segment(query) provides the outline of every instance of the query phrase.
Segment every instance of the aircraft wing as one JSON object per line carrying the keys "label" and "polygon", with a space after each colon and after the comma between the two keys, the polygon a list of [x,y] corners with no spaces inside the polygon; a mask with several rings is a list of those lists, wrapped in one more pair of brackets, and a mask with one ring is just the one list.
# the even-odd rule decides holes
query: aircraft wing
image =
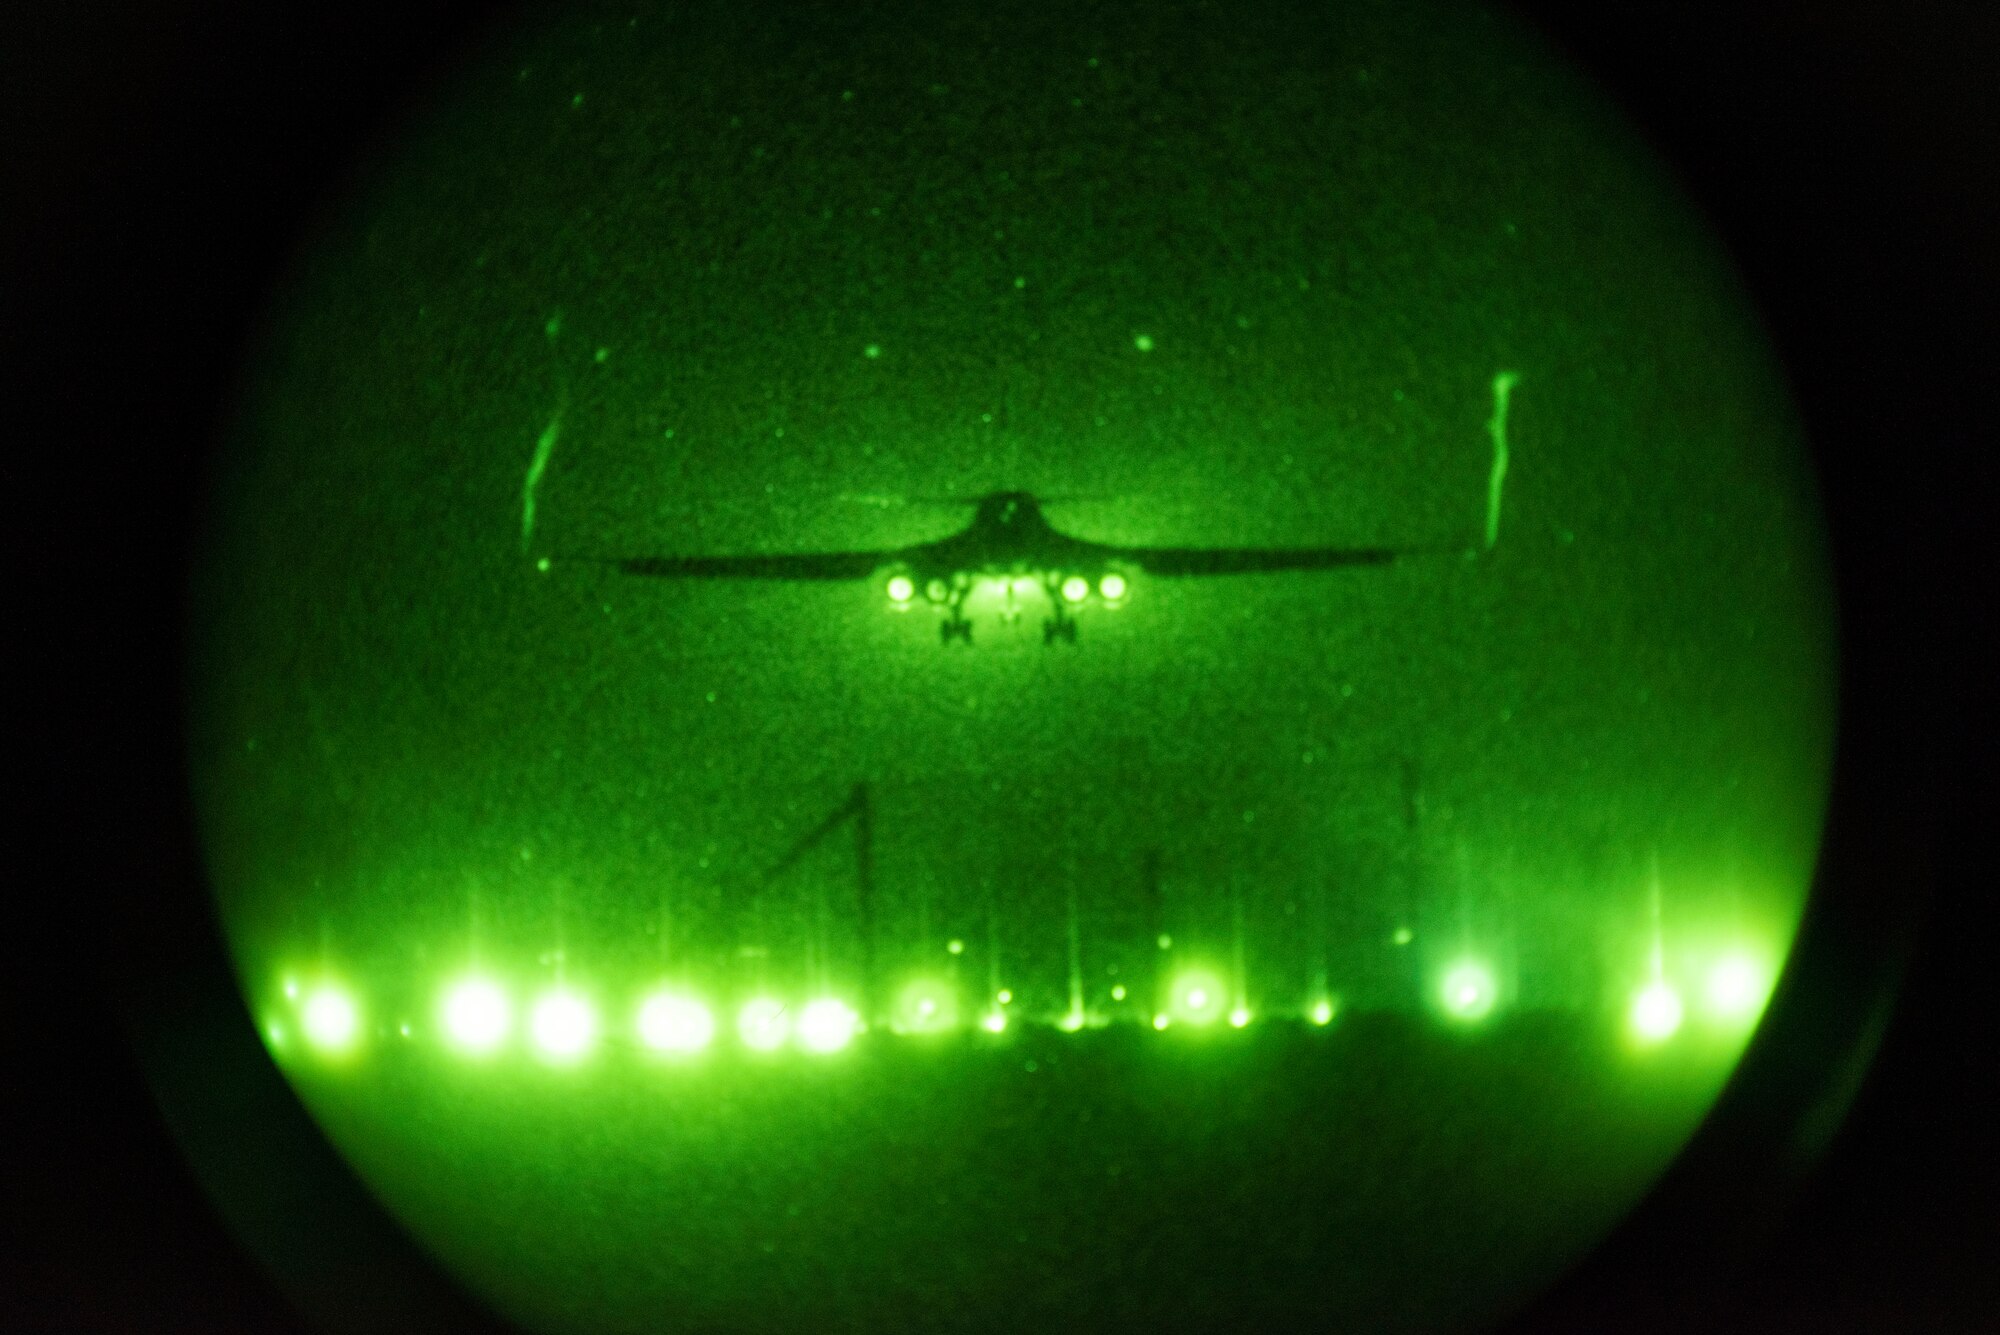
{"label": "aircraft wing", "polygon": [[1135,565],[1149,575],[1164,577],[1206,576],[1328,569],[1349,566],[1383,565],[1395,560],[1403,552],[1390,548],[1137,548],[1111,548],[1111,554]]}
{"label": "aircraft wing", "polygon": [[849,551],[726,556],[677,556],[622,558],[608,562],[624,574],[657,578],[777,580],[782,581],[835,581],[863,579],[905,557],[900,551]]}

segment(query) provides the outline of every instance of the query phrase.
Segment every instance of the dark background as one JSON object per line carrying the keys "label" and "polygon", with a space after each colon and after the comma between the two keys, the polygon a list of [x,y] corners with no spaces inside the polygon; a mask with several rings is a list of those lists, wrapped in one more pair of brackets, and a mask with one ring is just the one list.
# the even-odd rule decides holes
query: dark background
{"label": "dark background", "polygon": [[[4,456],[16,543],[11,644],[32,682],[16,689],[18,834],[9,888],[8,1103],[20,1105],[5,1149],[7,1238],[0,1327],[34,1331],[277,1331],[308,1328],[223,1222],[173,1142],[143,1069],[191,1053],[211,1108],[168,1100],[191,1136],[206,1134],[240,1221],[286,1243],[288,1289],[360,1329],[473,1330],[480,1319],[374,1214],[256,1048],[209,928],[183,790],[178,731],[180,570],[205,441],[258,301],[302,214],[341,189],[340,173],[483,6],[413,2],[397,12],[172,1],[11,9],[0,21],[0,289],[14,438]],[[1519,1330],[1985,1330],[1998,1312],[1988,1102],[1976,1097],[1994,1051],[1977,970],[1993,951],[1972,920],[1977,827],[1987,808],[1967,793],[1974,748],[1971,642],[1992,613],[1972,528],[1989,451],[2000,225],[1992,183],[2000,156],[2000,20],[1972,6],[1754,3],[1524,6],[1652,136],[1733,248],[1792,378],[1823,472],[1842,600],[1843,726],[1824,872],[1792,973],[1737,1081],[1689,1153],[1595,1261],[1519,1318]]]}

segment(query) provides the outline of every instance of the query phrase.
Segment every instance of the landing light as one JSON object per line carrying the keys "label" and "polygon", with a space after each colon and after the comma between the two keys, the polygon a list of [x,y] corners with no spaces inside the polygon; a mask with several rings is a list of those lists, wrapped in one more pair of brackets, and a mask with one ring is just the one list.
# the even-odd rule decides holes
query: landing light
{"label": "landing light", "polygon": [[1683,1020],[1683,1006],[1678,994],[1666,981],[1656,979],[1635,994],[1628,1017],[1634,1036],[1647,1043],[1664,1041],[1678,1031]]}
{"label": "landing light", "polygon": [[445,995],[441,1009],[443,1027],[448,1038],[461,1051],[470,1055],[484,1055],[493,1051],[505,1037],[511,1021],[509,1006],[505,995],[495,983],[484,979],[473,978],[459,981]]}
{"label": "landing light", "polygon": [[1088,581],[1081,576],[1073,575],[1064,579],[1060,586],[1060,594],[1064,601],[1073,604],[1081,604],[1088,596],[1090,587]]}
{"label": "landing light", "polygon": [[1736,954],[1725,957],[1713,964],[1706,975],[1703,998],[1706,1009],[1713,1018],[1728,1021],[1742,1021],[1754,1017],[1767,1000],[1770,982],[1766,969],[1759,961],[1747,954]]}
{"label": "landing light", "polygon": [[1173,981],[1167,1011],[1174,1020],[1195,1025],[1210,1024],[1225,1017],[1226,991],[1220,978],[1208,970],[1192,969],[1181,973]]}
{"label": "landing light", "polygon": [[936,1033],[948,1031],[956,1027],[959,1021],[959,1006],[956,990],[943,981],[932,978],[917,978],[905,984],[897,995],[892,1018],[893,1029],[902,1033]]}
{"label": "landing light", "polygon": [[772,997],[756,997],[745,1003],[738,1014],[737,1026],[739,1037],[746,1047],[759,1052],[770,1052],[781,1046],[789,1035],[790,1029],[788,1010],[784,1003]]}
{"label": "landing light", "polygon": [[1491,1013],[1497,1000],[1497,983],[1489,967],[1477,960],[1461,960],[1447,968],[1440,985],[1440,999],[1447,1014],[1456,1020],[1470,1022],[1481,1020]]}
{"label": "landing light", "polygon": [[905,604],[911,601],[916,592],[915,583],[906,575],[896,575],[889,578],[885,586],[888,598],[894,603]]}
{"label": "landing light", "polygon": [[1128,591],[1127,581],[1122,575],[1115,573],[1107,573],[1099,579],[1098,590],[1104,601],[1115,603],[1123,599]]}
{"label": "landing light", "polygon": [[637,1027],[641,1042],[654,1051],[672,1053],[692,1053],[706,1048],[713,1039],[715,1024],[713,1014],[706,1005],[693,998],[662,990],[650,996],[642,1003],[638,1014]]}
{"label": "landing light", "polygon": [[950,591],[949,585],[942,579],[935,578],[928,580],[924,587],[924,593],[927,600],[933,603],[944,603],[948,599]]}
{"label": "landing light", "polygon": [[1331,1022],[1334,1012],[1334,1008],[1331,1002],[1326,1000],[1320,1000],[1313,1005],[1309,1013],[1309,1018],[1314,1025],[1325,1026]]}
{"label": "landing light", "polygon": [[576,994],[564,991],[553,991],[543,996],[536,1004],[530,1016],[530,1033],[536,1049],[548,1060],[564,1063],[577,1060],[586,1055],[595,1043],[598,1026],[596,1012],[586,1000]]}
{"label": "landing light", "polygon": [[359,1026],[358,1012],[354,1002],[346,992],[332,984],[322,984],[311,991],[305,998],[301,1019],[303,1031],[309,1042],[316,1048],[329,1053],[344,1051],[354,1042]]}
{"label": "landing light", "polygon": [[799,1019],[799,1042],[807,1051],[818,1053],[831,1053],[847,1046],[860,1029],[860,1016],[849,1006],[838,998],[824,997],[808,1003]]}

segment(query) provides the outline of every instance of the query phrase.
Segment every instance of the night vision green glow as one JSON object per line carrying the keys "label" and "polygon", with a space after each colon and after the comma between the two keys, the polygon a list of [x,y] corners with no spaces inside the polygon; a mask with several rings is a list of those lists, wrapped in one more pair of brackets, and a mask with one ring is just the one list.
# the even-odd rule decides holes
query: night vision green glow
{"label": "night vision green glow", "polygon": [[648,1048],[658,1052],[687,1054],[701,1051],[709,1046],[715,1035],[715,1020],[712,1010],[697,999],[664,989],[649,996],[641,1004],[637,1019],[637,1031],[641,1041]]}
{"label": "night vision green glow", "polygon": [[1474,1022],[1487,1018],[1494,1011],[1498,996],[1498,983],[1489,965],[1477,959],[1461,959],[1444,969],[1438,988],[1439,1001],[1448,1016],[1457,1021]]}
{"label": "night vision green glow", "polygon": [[798,1036],[800,1044],[808,1051],[818,1053],[831,1053],[847,1047],[861,1028],[860,1018],[851,1006],[836,998],[818,998],[808,1003],[799,1017]]}
{"label": "night vision green glow", "polygon": [[1683,1005],[1678,992],[1664,980],[1654,979],[1634,995],[1629,1014],[1629,1022],[1633,1035],[1643,1042],[1656,1043],[1671,1037],[1679,1030],[1683,1017]]}
{"label": "night vision green glow", "polygon": [[484,1055],[497,1049],[507,1036],[511,1023],[511,1008],[505,995],[497,984],[482,978],[467,978],[451,986],[444,995],[440,1017],[445,1032],[454,1045],[467,1054]]}
{"label": "night vision green glow", "polygon": [[549,1061],[560,1063],[574,1062],[587,1055],[596,1043],[598,1032],[598,1020],[595,1010],[587,1000],[571,991],[552,991],[538,999],[530,1013],[529,1028],[531,1038],[538,1053]]}
{"label": "night vision green glow", "polygon": [[1171,986],[1168,1013],[1175,1022],[1192,1025],[1210,1025],[1223,1018],[1229,1008],[1227,990],[1221,978],[1213,972],[1205,969],[1187,969],[1176,975]]}
{"label": "night vision green glow", "polygon": [[1215,1311],[1247,1330],[1475,1330],[1613,1227],[1702,1121],[1769,1005],[1811,885],[1833,738],[1832,611],[1820,519],[1784,379],[1716,238],[1629,126],[1513,17],[1436,0],[873,3],[800,26],[712,0],[631,0],[615,17],[560,6],[480,40],[325,193],[240,369],[190,592],[188,753],[203,849],[247,1014],[328,1139],[415,1240],[515,1326],[552,1335],[648,1330],[1172,1330]]}
{"label": "night vision green glow", "polygon": [[301,1027],[309,1043],[316,1048],[329,1053],[344,1052],[354,1044],[359,1030],[359,1017],[354,999],[344,990],[330,983],[314,987],[305,997],[301,1013]]}
{"label": "night vision green glow", "polygon": [[739,1010],[737,1020],[737,1033],[744,1046],[756,1052],[773,1052],[784,1046],[791,1034],[791,1018],[789,1008],[782,1002],[772,997],[756,997],[746,1002]]}

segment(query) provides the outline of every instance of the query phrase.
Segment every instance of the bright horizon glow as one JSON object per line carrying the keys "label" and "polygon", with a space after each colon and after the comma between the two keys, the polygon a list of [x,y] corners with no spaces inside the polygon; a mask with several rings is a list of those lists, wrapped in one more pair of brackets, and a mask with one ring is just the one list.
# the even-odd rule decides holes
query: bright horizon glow
{"label": "bright horizon glow", "polygon": [[1485,1019],[1493,1010],[1497,1000],[1497,983],[1490,967],[1478,959],[1460,959],[1447,968],[1440,983],[1439,998],[1447,1014],[1457,1020],[1470,1022]]}
{"label": "bright horizon glow", "polygon": [[351,996],[343,989],[331,983],[324,983],[313,988],[305,998],[301,1016],[301,1026],[306,1037],[315,1048],[331,1053],[347,1050],[356,1039],[359,1028],[358,1010]]}
{"label": "bright horizon glow", "polygon": [[441,1007],[442,1026],[451,1042],[468,1055],[484,1055],[496,1049],[505,1038],[511,1024],[511,1011],[505,994],[497,984],[485,978],[474,977],[460,980],[446,992]]}
{"label": "bright horizon glow", "polygon": [[801,1014],[798,1027],[798,1036],[801,1046],[813,1053],[831,1053],[846,1047],[860,1030],[860,1017],[852,1008],[838,998],[822,997],[808,1003]]}
{"label": "bright horizon glow", "polygon": [[1664,979],[1654,979],[1634,995],[1628,1017],[1629,1023],[1635,1037],[1649,1043],[1664,1041],[1678,1031],[1683,1019],[1683,1005],[1677,992]]}
{"label": "bright horizon glow", "polygon": [[747,1001],[738,1012],[737,1032],[744,1045],[754,1051],[770,1052],[783,1045],[790,1033],[790,1020],[787,1006],[776,998],[761,996]]}
{"label": "bright horizon glow", "polygon": [[698,999],[662,989],[648,996],[639,1009],[637,1027],[641,1041],[649,1048],[659,1052],[692,1053],[705,1049],[712,1041],[716,1026],[712,1011]]}
{"label": "bright horizon glow", "polygon": [[599,1032],[596,1011],[583,997],[563,989],[545,993],[534,1005],[530,1018],[530,1034],[535,1047],[547,1059],[559,1062],[575,1061],[586,1055],[595,1044]]}

